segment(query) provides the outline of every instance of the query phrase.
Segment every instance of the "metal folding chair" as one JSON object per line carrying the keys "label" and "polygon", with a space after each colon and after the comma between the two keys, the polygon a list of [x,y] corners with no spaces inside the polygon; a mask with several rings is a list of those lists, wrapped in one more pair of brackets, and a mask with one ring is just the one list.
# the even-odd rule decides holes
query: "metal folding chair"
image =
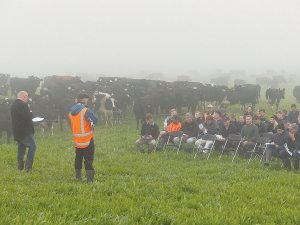
{"label": "metal folding chair", "polygon": [[268,142],[269,139],[265,137],[259,137],[257,140],[255,145],[252,151],[248,151],[250,152],[251,152],[251,153],[248,163],[249,164],[253,155],[254,153],[255,155],[255,157],[254,158],[260,155],[261,154],[263,154],[267,146],[263,144],[269,143]]}
{"label": "metal folding chair", "polygon": [[[226,140],[224,146],[222,147],[222,151],[220,155],[219,160],[221,159],[222,155],[223,155],[225,150],[227,151],[228,150],[230,152],[236,152],[231,154],[235,155],[234,156],[234,158],[237,152],[238,147],[239,148],[241,140],[242,140],[242,137],[239,135],[230,134]],[[239,143],[237,149],[235,149],[227,147],[228,140],[229,141],[239,141]],[[232,162],[234,159],[233,157],[233,159]]]}
{"label": "metal folding chair", "polygon": [[216,135],[214,134],[205,134],[200,138],[203,140],[209,141],[213,141],[213,142],[210,148],[202,148],[201,146],[196,148],[196,152],[194,158],[195,159],[198,152],[198,151],[202,151],[200,152],[202,153],[207,150],[209,151],[209,153],[207,159],[208,160],[212,151],[213,151],[216,138]]}
{"label": "metal folding chair", "polygon": [[[164,145],[163,149],[165,149],[164,154],[166,153],[167,147],[171,146],[172,148],[173,146],[173,151],[177,146],[178,150],[177,148],[177,154],[178,154],[182,143],[183,135],[183,131],[172,131],[169,136],[167,141]],[[174,143],[170,144],[170,139],[171,137],[176,138],[174,137],[179,137],[180,139],[180,141],[179,146],[175,145]]]}
{"label": "metal folding chair", "polygon": [[273,138],[274,134],[272,133],[264,133],[263,138],[268,138],[268,140],[271,140]]}

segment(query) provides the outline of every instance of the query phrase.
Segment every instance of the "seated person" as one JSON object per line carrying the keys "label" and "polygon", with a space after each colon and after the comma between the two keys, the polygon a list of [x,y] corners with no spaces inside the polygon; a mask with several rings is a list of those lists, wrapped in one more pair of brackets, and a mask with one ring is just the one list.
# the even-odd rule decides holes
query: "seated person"
{"label": "seated person", "polygon": [[283,124],[282,123],[278,125],[277,131],[274,135],[270,142],[273,145],[267,145],[267,147],[264,156],[264,165],[268,167],[272,157],[279,157],[279,153],[280,151],[285,149],[284,146],[285,143],[287,143],[288,135],[289,134],[288,131],[286,131]]}
{"label": "seated person", "polygon": [[[172,123],[171,123],[166,131],[161,131],[160,134],[159,147],[156,149],[159,151],[161,151],[164,146],[164,145],[169,137],[170,133],[173,131],[180,131],[181,125],[180,121],[179,123],[179,118],[176,114],[171,117],[172,121]],[[170,140],[168,141],[173,141],[174,137],[170,137]]]}
{"label": "seated person", "polygon": [[[294,123],[290,125],[289,130],[289,135],[287,141],[287,149],[279,151],[279,158],[282,159],[283,163],[287,169],[287,170],[291,170],[290,157],[294,158],[293,159],[294,170],[299,170],[299,165],[300,153],[299,155],[300,147],[300,133],[298,130],[298,126]],[[292,156],[289,154],[290,152],[292,155]]]}
{"label": "seated person", "polygon": [[[174,115],[177,115],[177,111],[174,109],[172,109],[171,112],[171,116],[167,116],[167,117],[164,122],[164,130],[168,130],[167,129],[170,124],[171,123],[172,123],[171,117]],[[183,122],[181,117],[179,117],[179,121],[182,125]]]}
{"label": "seated person", "polygon": [[221,118],[227,117],[226,116],[226,110],[223,108],[220,109],[221,115],[220,114]]}
{"label": "seated person", "polygon": [[253,118],[253,122],[258,128],[258,133],[260,137],[263,137],[264,134],[267,133],[267,124],[264,122],[260,121],[260,117],[256,115],[254,115]]}
{"label": "seated person", "polygon": [[223,125],[223,121],[221,117],[221,113],[222,115],[221,110],[220,112],[219,110],[215,112],[215,118],[214,119],[218,126],[221,127]]}
{"label": "seated person", "polygon": [[[250,153],[249,152],[253,149],[258,138],[259,137],[258,132],[258,127],[254,124],[252,122],[252,116],[248,115],[246,117],[246,125],[244,125],[241,131],[241,135],[244,139],[243,140],[238,151],[240,155],[244,154],[246,160],[250,155]],[[239,143],[238,141],[233,141],[232,146],[236,149]]]}
{"label": "seated person", "polygon": [[[220,130],[220,129],[216,122],[214,121],[212,116],[207,116],[206,119],[208,121],[203,124],[203,128],[201,130],[202,132],[210,134],[218,134]],[[195,144],[198,147],[196,148],[201,148],[202,145],[205,144],[205,148],[209,148],[213,143],[213,141],[205,140],[201,139],[197,140]],[[206,151],[203,152],[206,153]]]}
{"label": "seated person", "polygon": [[198,111],[196,112],[195,113],[195,121],[199,127],[200,124],[203,124],[203,121],[200,117],[200,112]]}
{"label": "seated person", "polygon": [[288,119],[290,122],[291,123],[297,123],[297,119],[300,112],[297,110],[296,105],[297,104],[292,104],[291,106],[291,110],[288,115]]}
{"label": "seated person", "polygon": [[[182,141],[187,143],[188,147],[188,152],[191,152],[193,147],[193,145],[197,139],[196,138],[198,134],[199,129],[197,123],[193,120],[192,115],[191,113],[186,113],[185,118],[186,120],[181,126],[180,132],[181,131],[185,132],[184,133]],[[180,142],[180,137],[175,137],[173,141],[175,145],[179,146]]]}
{"label": "seated person", "polygon": [[159,134],[159,129],[158,125],[154,123],[152,114],[148,113],[146,116],[146,120],[147,122],[142,124],[141,135],[141,139],[138,139],[135,143],[139,151],[144,154],[145,153],[143,147],[144,143],[145,144],[149,145],[148,149],[148,153],[151,153],[153,149],[154,149],[156,145],[156,141],[154,141],[158,138]]}
{"label": "seated person", "polygon": [[237,127],[239,123],[240,122],[236,121],[236,115],[234,114],[230,114],[229,119],[230,119],[230,123],[235,125],[235,126],[237,130]]}
{"label": "seated person", "polygon": [[247,110],[248,111],[244,114],[246,118],[247,115],[254,116],[253,110],[252,106],[248,106]]}
{"label": "seated person", "polygon": [[[228,117],[224,117],[223,119],[224,123],[220,129],[220,130],[219,134],[223,137],[220,139],[216,140],[215,147],[216,145],[216,149],[220,149],[220,146],[225,143],[226,140],[230,134],[232,134],[236,135],[236,128],[234,124],[232,123],[230,123],[230,119]],[[228,141],[227,146],[227,147],[231,145],[232,143]]]}
{"label": "seated person", "polygon": [[277,120],[277,122],[278,124],[283,122],[283,115],[282,110],[281,112],[280,110],[276,112]]}
{"label": "seated person", "polygon": [[246,123],[245,116],[244,115],[240,115],[239,119],[238,126],[236,126],[237,130],[237,134],[238,132],[240,135],[243,126],[247,124]]}
{"label": "seated person", "polygon": [[265,111],[262,107],[260,110],[259,108],[260,116],[260,120],[264,122],[268,125],[270,123],[266,117],[265,116]]}
{"label": "seated person", "polygon": [[203,116],[202,120],[205,122],[206,122],[206,120],[207,116],[211,115],[214,119],[215,117],[215,113],[213,109],[213,107],[210,103],[207,107],[207,111],[208,110]]}
{"label": "seated person", "polygon": [[278,124],[275,118],[277,117],[275,115],[271,117],[269,125],[267,127],[267,132],[269,132],[273,133],[273,134],[277,132],[277,128]]}
{"label": "seated person", "polygon": [[287,114],[287,110],[285,109],[280,110],[282,111],[283,119],[284,120],[288,120]]}
{"label": "seated person", "polygon": [[289,131],[289,126],[291,125],[289,121],[287,120],[283,120],[282,122],[284,126],[284,128],[288,133]]}

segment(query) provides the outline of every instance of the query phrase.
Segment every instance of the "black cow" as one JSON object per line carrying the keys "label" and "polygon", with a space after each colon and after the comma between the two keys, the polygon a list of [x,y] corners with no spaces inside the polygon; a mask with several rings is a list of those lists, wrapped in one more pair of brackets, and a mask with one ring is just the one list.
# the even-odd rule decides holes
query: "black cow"
{"label": "black cow", "polygon": [[67,76],[63,76],[53,75],[52,78],[52,84],[65,84],[63,85],[68,86],[75,83],[82,83],[81,79],[79,78],[81,77],[75,76],[77,77]]}
{"label": "black cow", "polygon": [[299,104],[300,102],[300,86],[295,86],[293,90],[293,95],[296,99]]}
{"label": "black cow", "polygon": [[234,81],[234,85],[243,85],[247,84],[247,81],[242,79],[235,79]]}
{"label": "black cow", "polygon": [[273,81],[276,81],[278,83],[282,83],[286,84],[287,82],[283,75],[273,75]]}
{"label": "black cow", "polygon": [[12,96],[16,96],[17,98],[17,94],[21,91],[25,91],[28,93],[35,93],[40,84],[40,83],[42,80],[37,77],[31,76],[28,77],[30,78],[12,78],[10,79],[11,93]]}
{"label": "black cow", "polygon": [[217,84],[218,85],[228,85],[228,83],[229,77],[217,77],[215,78],[211,78],[210,82],[213,83]]}
{"label": "black cow", "polygon": [[261,85],[265,85],[268,89],[268,86],[272,85],[272,81],[271,78],[267,77],[256,77],[256,84]]}
{"label": "black cow", "polygon": [[245,106],[247,103],[251,103],[253,108],[254,108],[256,103],[258,103],[258,99],[260,95],[260,86],[258,85],[246,84],[248,85],[240,86],[234,86],[234,90],[238,92],[235,93],[239,96],[240,108],[241,110],[245,111]]}
{"label": "black cow", "polygon": [[154,109],[152,103],[153,105],[152,101],[153,99],[149,96],[144,96],[146,97],[141,97],[136,99],[133,106],[133,110],[136,118],[137,126],[137,131],[139,128],[139,121],[141,118],[141,123],[145,123],[146,121],[146,117],[145,117],[147,113],[149,113],[153,114]]}
{"label": "black cow", "polygon": [[285,98],[285,88],[281,89],[283,90],[277,89],[272,89],[270,88],[266,90],[266,97],[268,106],[268,110],[271,103],[272,109],[273,112],[273,104],[276,103],[276,108],[278,111],[280,101]]}
{"label": "black cow", "polygon": [[11,117],[10,108],[12,104],[15,101],[12,99],[1,99],[0,102],[0,137],[2,137],[2,131],[8,132],[7,133],[7,143],[10,143],[10,138],[12,134],[12,121]]}

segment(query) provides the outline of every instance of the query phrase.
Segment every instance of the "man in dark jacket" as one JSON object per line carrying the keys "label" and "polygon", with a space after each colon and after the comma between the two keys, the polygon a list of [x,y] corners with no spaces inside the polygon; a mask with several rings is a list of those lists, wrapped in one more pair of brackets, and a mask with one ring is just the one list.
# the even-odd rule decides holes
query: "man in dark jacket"
{"label": "man in dark jacket", "polygon": [[299,155],[300,147],[300,133],[298,130],[298,126],[294,123],[290,125],[289,130],[289,136],[287,140],[287,149],[285,150],[280,151],[279,155],[288,171],[289,169],[290,171],[291,167],[290,161],[289,157],[292,156],[293,160],[294,168],[295,170],[299,170],[299,165],[300,153]]}
{"label": "man in dark jacket", "polygon": [[[216,141],[215,146],[216,144],[216,149],[220,149],[220,146],[225,143],[226,140],[230,134],[232,134],[236,135],[236,128],[234,124],[229,121],[231,120],[227,117],[225,117],[224,116],[223,121],[224,122],[221,128],[219,133],[222,137]],[[229,143],[226,145],[228,145],[227,147],[231,145],[233,143]]]}
{"label": "man in dark jacket", "polygon": [[14,140],[17,141],[18,147],[18,169],[23,171],[24,167],[24,161],[23,161],[27,147],[29,148],[25,165],[25,170],[28,172],[32,170],[33,161],[37,146],[34,139],[34,129],[32,119],[33,115],[29,108],[27,104],[28,97],[28,93],[24,91],[18,92],[18,97],[12,105],[11,107],[11,111],[13,130]]}
{"label": "man in dark jacket", "polygon": [[[182,125],[180,131],[184,131],[184,135],[182,141],[187,143],[188,147],[188,152],[191,152],[197,136],[199,131],[199,128],[196,122],[193,120],[192,115],[191,113],[186,113],[185,117],[186,119],[186,120]],[[180,142],[180,137],[175,137],[173,141],[175,145],[179,146]]]}
{"label": "man in dark jacket", "polygon": [[262,107],[261,109],[259,109],[260,116],[260,120],[264,122],[268,125],[270,122],[269,121],[265,116],[265,111]]}
{"label": "man in dark jacket", "polygon": [[145,123],[142,125],[141,134],[141,139],[138,139],[135,143],[139,151],[144,154],[145,153],[143,147],[144,143],[145,144],[149,145],[148,149],[148,153],[151,153],[154,148],[155,148],[156,144],[156,140],[160,134],[158,125],[154,123],[152,114],[148,113],[146,116],[146,119],[147,123]]}
{"label": "man in dark jacket", "polygon": [[288,131],[286,131],[283,124],[282,123],[278,125],[277,131],[274,135],[270,142],[272,144],[267,145],[266,150],[264,156],[264,165],[268,167],[272,157],[279,157],[279,153],[280,151],[285,149],[284,146],[285,143],[287,143],[288,135],[289,134]]}
{"label": "man in dark jacket", "polygon": [[265,133],[267,133],[267,125],[266,123],[261,121],[260,119],[261,118],[256,115],[254,115],[253,118],[253,122],[258,128],[258,133],[261,138],[264,134]]}

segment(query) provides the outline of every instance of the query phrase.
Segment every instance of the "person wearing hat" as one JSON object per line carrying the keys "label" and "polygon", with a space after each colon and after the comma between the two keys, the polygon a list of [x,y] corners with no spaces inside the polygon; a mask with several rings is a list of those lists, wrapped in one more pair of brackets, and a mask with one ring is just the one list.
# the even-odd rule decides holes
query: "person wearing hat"
{"label": "person wearing hat", "polygon": [[287,141],[287,149],[279,151],[279,158],[281,158],[287,170],[291,170],[291,166],[289,157],[292,155],[294,168],[295,170],[299,170],[299,165],[300,153],[299,155],[300,147],[300,132],[298,132],[298,128],[297,124],[294,123],[290,125],[289,129],[289,133]]}
{"label": "person wearing hat", "polygon": [[268,126],[267,127],[267,132],[269,132],[273,133],[273,134],[277,132],[278,121],[277,123],[276,118],[276,117],[277,116],[273,115],[270,120],[270,122]]}
{"label": "person wearing hat", "polygon": [[94,139],[93,141],[94,133],[93,124],[97,124],[98,118],[93,113],[90,109],[86,108],[88,101],[89,96],[84,93],[79,93],[77,96],[76,103],[71,109],[69,114],[69,118],[71,122],[71,127],[73,134],[73,139],[76,150],[75,167],[76,179],[82,180],[81,175],[82,163],[83,157],[86,171],[87,182],[94,182],[94,175],[95,171],[93,167],[94,151]]}
{"label": "person wearing hat", "polygon": [[[230,122],[230,118],[228,117],[224,117],[223,120],[223,125],[221,126],[219,134],[223,137],[219,139],[218,139],[215,144],[216,144],[216,149],[220,149],[220,146],[225,143],[226,140],[230,134],[232,134],[236,135],[237,133],[236,128],[234,124]],[[231,145],[233,143],[229,142],[227,147]]]}
{"label": "person wearing hat", "polygon": [[202,119],[205,123],[206,121],[207,116],[209,116],[209,115],[213,117],[214,120],[215,116],[215,113],[213,109],[213,107],[210,103],[207,107],[208,111],[204,114]]}
{"label": "person wearing hat", "polygon": [[272,138],[269,142],[271,144],[267,145],[264,156],[264,165],[268,167],[271,160],[272,157],[279,157],[279,153],[280,151],[285,149],[284,146],[285,143],[287,143],[288,136],[289,132],[285,130],[285,128],[283,124],[279,124],[277,129],[277,133],[274,134]]}
{"label": "person wearing hat", "polygon": [[18,157],[17,155],[18,163],[18,169],[23,171],[24,167],[24,158],[27,146],[29,148],[27,156],[27,159],[25,163],[25,171],[28,172],[32,170],[33,161],[37,146],[36,145],[34,137],[34,129],[32,120],[33,116],[32,112],[29,108],[27,103],[28,97],[28,93],[24,91],[20,91],[18,94],[18,99],[15,100],[11,107],[12,126],[13,130],[14,140],[17,141],[18,147]]}
{"label": "person wearing hat", "polygon": [[[156,149],[159,151],[161,151],[163,148],[169,136],[172,131],[180,131],[181,125],[181,123],[179,121],[179,116],[176,114],[170,118],[172,121],[168,127],[166,131],[162,131],[160,132],[159,147]],[[170,137],[170,140],[168,141],[173,141],[174,137]]]}
{"label": "person wearing hat", "polygon": [[258,127],[258,133],[260,137],[263,137],[264,133],[267,133],[267,124],[264,122],[260,121],[260,117],[256,115],[254,115],[252,119],[254,124]]}

